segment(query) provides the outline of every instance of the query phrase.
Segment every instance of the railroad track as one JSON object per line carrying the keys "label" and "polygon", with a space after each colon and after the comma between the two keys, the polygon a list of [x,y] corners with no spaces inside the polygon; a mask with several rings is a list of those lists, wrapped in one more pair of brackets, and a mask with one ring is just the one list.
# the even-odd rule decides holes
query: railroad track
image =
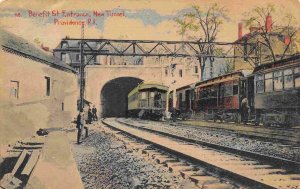
{"label": "railroad track", "polygon": [[[177,122],[172,122],[168,125],[172,125],[184,128],[190,127],[188,128],[203,129],[210,130],[229,133],[237,133],[241,136],[244,136],[250,138],[258,138],[259,140],[266,141],[279,142],[284,144],[298,146],[300,143],[299,136],[300,138],[300,129],[292,128],[287,129],[285,128],[281,128],[275,127],[271,129],[269,128],[265,128],[260,126],[248,125],[246,126],[241,124],[237,125],[235,124],[237,123],[228,123],[230,122],[223,123],[207,122],[208,125],[203,125],[199,126],[198,127],[197,122],[193,123],[187,123],[179,121]],[[240,129],[236,129],[230,128],[230,126],[239,127],[240,127]],[[148,123],[154,123],[154,121],[149,121],[147,120]],[[167,124],[169,123],[163,122],[159,122],[162,124]]]}
{"label": "railroad track", "polygon": [[[167,133],[160,132],[146,128],[138,127],[138,126],[126,123],[122,123],[113,119],[104,119],[103,123],[115,129],[123,132],[129,135],[140,139],[160,148],[196,163],[198,163],[217,173],[222,176],[226,175],[235,181],[240,182],[250,187],[261,188],[275,188],[294,189],[300,187],[300,176],[299,171],[291,171],[291,165],[299,167],[299,162],[294,162],[287,160],[256,154],[249,152],[236,151],[227,147],[210,144],[204,144],[200,142]],[[299,170],[294,167],[292,170]]]}
{"label": "railroad track", "polygon": [[[247,125],[247,126],[240,124],[241,125],[237,125],[234,123],[221,123],[207,122],[211,124],[208,126],[203,126],[204,128],[217,131],[224,131],[230,133],[236,133],[238,132],[241,136],[245,136],[255,138],[253,137],[258,138],[265,141],[276,141],[292,145],[299,145],[300,143],[299,136],[300,138],[300,129],[292,128],[280,128],[276,127],[270,128],[265,128],[261,126]],[[189,123],[180,122],[176,123],[171,123],[177,126],[199,128],[199,126],[191,124]],[[215,124],[226,125],[226,126],[230,125],[234,125],[240,127],[242,127],[242,129],[232,129],[228,127],[223,128],[217,127],[219,126],[214,126]]]}
{"label": "railroad track", "polygon": [[[105,133],[113,134],[116,138],[124,142],[125,145],[128,150],[132,150],[132,153],[138,153],[137,155],[144,157],[146,162],[147,161],[151,160],[160,165],[164,167],[169,171],[180,176],[185,179],[189,179],[195,184],[196,188],[209,189],[237,189],[242,187],[237,184],[232,182],[228,179],[224,178],[219,178],[218,176],[202,166],[200,166],[196,163],[180,157],[173,152],[160,147],[150,142],[148,142],[136,136],[129,133],[130,132],[125,132],[113,126],[113,124],[103,122],[110,128],[103,128]],[[248,187],[241,186],[245,189]]]}

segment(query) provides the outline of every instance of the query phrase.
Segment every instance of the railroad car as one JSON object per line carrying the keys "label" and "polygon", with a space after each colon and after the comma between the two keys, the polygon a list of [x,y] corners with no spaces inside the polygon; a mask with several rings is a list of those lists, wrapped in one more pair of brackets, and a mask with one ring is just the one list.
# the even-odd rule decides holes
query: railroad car
{"label": "railroad car", "polygon": [[229,120],[237,122],[241,122],[241,102],[243,97],[247,97],[250,109],[248,121],[257,124],[261,123],[267,126],[275,125],[284,126],[294,126],[300,124],[300,54],[287,59],[261,65],[256,67],[253,72],[247,70],[237,71],[224,75],[204,81],[198,82],[192,85],[186,85],[176,90],[177,99],[176,108],[183,114],[191,113],[195,115],[201,115],[205,119],[218,120]]}
{"label": "railroad car", "polygon": [[243,96],[248,96],[245,89],[248,81],[244,79],[252,71],[245,70],[243,71],[237,71],[204,81],[196,83],[193,85],[188,85],[177,89],[178,104],[177,107],[180,111],[186,113],[194,113],[201,117],[205,119],[211,119],[215,121],[219,118],[222,122],[225,119],[235,121],[240,121],[239,111],[240,107],[240,103]]}
{"label": "railroad car", "polygon": [[163,115],[166,109],[166,101],[168,89],[168,87],[160,84],[154,83],[141,83],[128,94],[128,116],[133,117],[139,117],[144,119],[148,119],[159,120]]}
{"label": "railroad car", "polygon": [[254,105],[256,112],[257,120],[259,120],[265,125],[277,125],[284,126],[288,125],[293,126],[300,124],[300,55],[297,56],[267,64],[261,65],[255,68],[254,73]]}

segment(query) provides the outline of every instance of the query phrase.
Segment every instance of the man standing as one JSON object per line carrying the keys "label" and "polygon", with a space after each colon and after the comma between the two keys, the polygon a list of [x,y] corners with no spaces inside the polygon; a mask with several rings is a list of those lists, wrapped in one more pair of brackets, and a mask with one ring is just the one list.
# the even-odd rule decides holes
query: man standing
{"label": "man standing", "polygon": [[243,96],[241,103],[241,118],[245,125],[247,123],[248,119],[248,112],[250,108],[248,102],[248,100],[246,96]]}
{"label": "man standing", "polygon": [[92,109],[93,119],[93,121],[98,121],[97,114],[97,109],[95,108],[95,104]]}
{"label": "man standing", "polygon": [[80,138],[82,133],[82,129],[84,124],[84,115],[82,111],[80,111],[77,117],[76,124],[76,128],[78,129],[77,136],[77,144],[80,144]]}
{"label": "man standing", "polygon": [[92,123],[93,115],[90,107],[88,110],[88,115],[87,124],[91,124]]}

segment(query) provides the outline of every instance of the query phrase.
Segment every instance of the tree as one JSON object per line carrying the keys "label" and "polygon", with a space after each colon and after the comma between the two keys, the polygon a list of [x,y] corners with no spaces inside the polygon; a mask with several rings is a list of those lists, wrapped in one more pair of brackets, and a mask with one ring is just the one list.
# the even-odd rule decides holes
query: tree
{"label": "tree", "polygon": [[220,75],[218,76],[222,75],[233,72],[234,70],[234,64],[233,59],[226,59],[224,63],[223,67],[221,67],[218,75]]}
{"label": "tree", "polygon": [[[192,6],[191,11],[183,15],[182,17],[176,18],[176,22],[179,26],[179,34],[186,37],[190,39],[196,40],[200,42],[207,42],[204,44],[198,44],[199,50],[200,48],[200,53],[207,54],[213,54],[215,47],[212,43],[216,41],[216,38],[219,32],[220,27],[225,19],[228,19],[224,7],[221,7],[217,4],[212,4],[205,10],[201,10],[199,6]],[[201,73],[201,78],[203,81],[204,73],[204,69],[209,60],[210,66],[211,67],[214,61],[214,57],[198,57]],[[211,77],[213,73],[211,69]]]}
{"label": "tree", "polygon": [[[274,61],[285,58],[287,54],[291,54],[296,51],[293,50],[295,39],[296,41],[296,35],[299,29],[295,27],[296,23],[296,20],[294,16],[288,13],[282,14],[282,11],[276,15],[283,15],[279,18],[274,18],[276,10],[274,5],[270,4],[264,7],[256,7],[249,12],[245,14],[249,19],[244,20],[246,27],[254,27],[255,25],[256,30],[256,34],[260,36],[258,42],[262,44],[269,52],[269,57]],[[284,44],[283,48],[279,51],[275,49],[276,43],[279,38],[281,38],[283,44]]]}

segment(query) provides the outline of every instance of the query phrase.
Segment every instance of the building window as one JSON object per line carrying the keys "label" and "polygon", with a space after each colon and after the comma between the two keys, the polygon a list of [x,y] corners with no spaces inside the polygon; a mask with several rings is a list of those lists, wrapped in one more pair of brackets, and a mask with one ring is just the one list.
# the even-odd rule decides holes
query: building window
{"label": "building window", "polygon": [[194,73],[196,73],[197,75],[198,71],[198,66],[195,66],[194,69]]}
{"label": "building window", "polygon": [[179,77],[183,77],[183,73],[182,69],[179,69]]}
{"label": "building window", "polygon": [[62,108],[61,106],[63,112],[64,110],[64,102],[62,102]]}
{"label": "building window", "polygon": [[19,98],[19,81],[11,81],[10,84],[10,98],[17,99]]}
{"label": "building window", "polygon": [[288,70],[284,70],[284,88],[286,89],[293,88],[294,84],[293,79],[293,73],[292,69],[286,69]]}
{"label": "building window", "polygon": [[168,76],[168,70],[169,69],[165,68],[165,76]]}
{"label": "building window", "polygon": [[283,89],[283,78],[282,71],[275,71],[274,74],[274,80],[273,78],[274,85],[274,89],[275,91],[279,91]]}
{"label": "building window", "polygon": [[273,90],[273,76],[272,78],[273,74],[274,73],[268,73],[266,74],[265,75],[265,92],[272,92]]}
{"label": "building window", "polygon": [[50,96],[50,77],[45,76],[46,84],[46,96]]}

